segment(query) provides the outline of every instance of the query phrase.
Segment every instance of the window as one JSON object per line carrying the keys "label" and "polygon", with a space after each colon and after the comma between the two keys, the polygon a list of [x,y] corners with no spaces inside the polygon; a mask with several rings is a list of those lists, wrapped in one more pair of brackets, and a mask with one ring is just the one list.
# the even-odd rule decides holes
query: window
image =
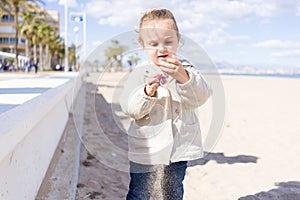
{"label": "window", "polygon": [[14,22],[14,16],[12,15],[3,15],[1,19],[1,22]]}
{"label": "window", "polygon": [[24,38],[20,38],[20,44],[25,44],[26,42]]}
{"label": "window", "polygon": [[4,37],[0,37],[0,44],[14,44],[15,40],[15,38]]}

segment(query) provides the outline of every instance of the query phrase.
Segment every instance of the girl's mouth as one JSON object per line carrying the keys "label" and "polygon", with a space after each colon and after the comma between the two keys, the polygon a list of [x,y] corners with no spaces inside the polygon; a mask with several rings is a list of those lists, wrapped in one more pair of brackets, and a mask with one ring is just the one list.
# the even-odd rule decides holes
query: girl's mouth
{"label": "girl's mouth", "polygon": [[168,57],[167,53],[166,55],[159,55],[158,58],[164,58]]}

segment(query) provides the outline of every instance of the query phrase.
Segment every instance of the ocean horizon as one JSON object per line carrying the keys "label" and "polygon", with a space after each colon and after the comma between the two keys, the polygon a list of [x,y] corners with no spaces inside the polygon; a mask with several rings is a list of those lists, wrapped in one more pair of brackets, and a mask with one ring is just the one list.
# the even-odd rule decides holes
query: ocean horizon
{"label": "ocean horizon", "polygon": [[300,74],[290,74],[274,73],[230,73],[222,72],[224,73],[220,73],[220,75],[229,76],[247,76],[264,77],[272,77],[289,78],[300,78]]}

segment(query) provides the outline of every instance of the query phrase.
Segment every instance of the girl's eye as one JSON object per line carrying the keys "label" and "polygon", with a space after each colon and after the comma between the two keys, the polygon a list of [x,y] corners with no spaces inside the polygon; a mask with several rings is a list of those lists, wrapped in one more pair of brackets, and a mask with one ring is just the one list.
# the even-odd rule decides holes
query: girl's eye
{"label": "girl's eye", "polygon": [[172,41],[166,41],[165,44],[168,45],[172,44]]}
{"label": "girl's eye", "polygon": [[150,43],[150,46],[154,47],[158,46],[158,43]]}

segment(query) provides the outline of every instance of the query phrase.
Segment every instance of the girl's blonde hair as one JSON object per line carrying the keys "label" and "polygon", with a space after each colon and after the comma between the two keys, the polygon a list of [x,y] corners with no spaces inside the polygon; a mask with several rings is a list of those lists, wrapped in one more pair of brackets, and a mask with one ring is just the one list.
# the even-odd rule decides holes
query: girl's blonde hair
{"label": "girl's blonde hair", "polygon": [[[154,8],[146,11],[143,15],[140,20],[139,27],[140,31],[143,27],[143,24],[148,21],[157,20],[163,20],[168,19],[173,21],[173,27],[176,32],[179,41],[180,37],[179,30],[174,16],[172,12],[164,8]],[[141,44],[142,40],[139,35],[139,41]]]}

